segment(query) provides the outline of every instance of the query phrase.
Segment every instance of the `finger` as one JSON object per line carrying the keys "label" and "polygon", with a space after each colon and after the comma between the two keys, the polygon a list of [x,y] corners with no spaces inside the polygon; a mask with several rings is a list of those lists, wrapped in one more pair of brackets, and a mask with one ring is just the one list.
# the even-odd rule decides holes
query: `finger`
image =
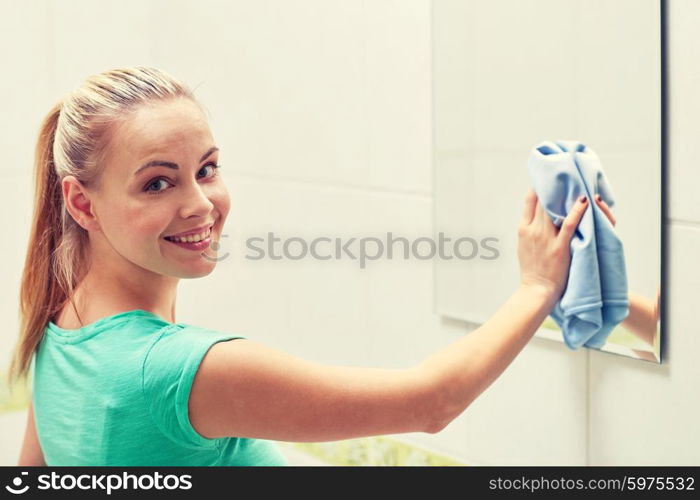
{"label": "finger", "polygon": [[558,227],[554,223],[549,215],[542,205],[538,202],[536,208],[536,212],[535,217],[533,221],[533,225],[537,227],[541,230],[552,236],[556,236],[558,231]]}
{"label": "finger", "polygon": [[548,234],[555,237],[560,229],[554,224],[554,222],[542,205],[538,205],[538,212],[536,217],[537,223]]}
{"label": "finger", "polygon": [[521,220],[521,225],[528,225],[532,222],[535,215],[536,208],[537,202],[537,197],[534,190],[530,189],[526,195],[525,199],[523,216]]}
{"label": "finger", "polygon": [[614,227],[616,224],[616,219],[612,212],[611,208],[607,204],[605,201],[603,201],[599,194],[595,194],[595,200],[597,205],[601,209],[611,222]]}
{"label": "finger", "polygon": [[541,203],[537,199],[535,210],[535,215],[533,221],[533,225],[540,227],[544,226],[545,218],[545,213]]}
{"label": "finger", "polygon": [[563,222],[558,237],[560,238],[568,244],[573,236],[575,230],[578,226],[583,215],[588,207],[588,201],[585,196],[581,196],[577,202],[574,205]]}

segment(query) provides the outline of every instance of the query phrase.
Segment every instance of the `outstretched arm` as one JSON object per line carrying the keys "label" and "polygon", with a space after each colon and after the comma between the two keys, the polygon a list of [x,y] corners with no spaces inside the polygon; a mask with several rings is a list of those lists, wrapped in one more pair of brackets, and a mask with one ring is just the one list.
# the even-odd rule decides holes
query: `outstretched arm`
{"label": "outstretched arm", "polygon": [[218,342],[208,352],[201,363],[193,384],[189,401],[190,420],[196,431],[208,438],[232,436],[291,441],[328,441],[355,437],[418,431],[436,433],[467,408],[506,368],[527,343],[554,305],[563,291],[570,261],[570,239],[587,206],[584,201],[576,204],[560,229],[556,228],[537,201],[533,191],[526,198],[525,212],[520,226],[518,254],[521,267],[521,285],[489,321],[465,337],[435,353],[413,368],[401,370],[327,366],[303,360],[245,339]]}

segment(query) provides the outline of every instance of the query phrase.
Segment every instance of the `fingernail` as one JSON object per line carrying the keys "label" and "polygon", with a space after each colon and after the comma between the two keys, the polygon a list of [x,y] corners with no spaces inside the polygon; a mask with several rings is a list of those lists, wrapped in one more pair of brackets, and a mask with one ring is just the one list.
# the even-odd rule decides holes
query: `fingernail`
{"label": "fingernail", "polygon": [[580,202],[583,204],[585,204],[587,200],[586,196],[585,195],[581,195],[583,196],[580,196],[579,201]]}
{"label": "fingernail", "polygon": [[596,194],[595,197],[597,201],[600,201],[601,199],[600,195],[598,194]]}

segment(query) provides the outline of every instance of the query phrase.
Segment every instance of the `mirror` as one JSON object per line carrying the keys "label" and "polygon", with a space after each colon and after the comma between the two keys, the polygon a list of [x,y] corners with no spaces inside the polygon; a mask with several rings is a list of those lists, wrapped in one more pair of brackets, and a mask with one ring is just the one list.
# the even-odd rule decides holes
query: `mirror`
{"label": "mirror", "polygon": [[[520,284],[516,237],[526,192],[533,186],[528,170],[528,161],[535,147],[545,141],[576,140],[596,153],[614,195],[612,232],[622,241],[630,314],[613,328],[598,350],[661,363],[659,312],[662,232],[661,81],[661,2],[657,0],[529,0],[433,0],[433,144],[435,233],[463,245],[460,258],[435,260],[435,310],[439,314],[479,324],[485,322]],[[535,335],[562,342],[565,335],[550,315]],[[487,246],[496,251],[469,251]]]}

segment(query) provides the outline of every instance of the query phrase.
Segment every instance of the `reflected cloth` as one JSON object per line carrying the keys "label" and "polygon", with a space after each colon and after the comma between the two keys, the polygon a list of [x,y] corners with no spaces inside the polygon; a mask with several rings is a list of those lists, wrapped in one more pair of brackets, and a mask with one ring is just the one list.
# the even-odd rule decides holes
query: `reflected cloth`
{"label": "reflected cloth", "polygon": [[612,208],[614,204],[613,193],[598,157],[593,150],[577,141],[565,141],[551,142],[545,141],[532,150],[528,163],[528,168],[531,181],[540,203],[558,228],[581,194],[588,198],[588,206],[570,242],[571,261],[566,289],[550,314],[562,330],[565,343],[571,350],[583,346],[601,349],[614,327],[628,316],[629,310],[627,278],[623,246],[611,222],[594,201],[593,195],[597,194]]}

